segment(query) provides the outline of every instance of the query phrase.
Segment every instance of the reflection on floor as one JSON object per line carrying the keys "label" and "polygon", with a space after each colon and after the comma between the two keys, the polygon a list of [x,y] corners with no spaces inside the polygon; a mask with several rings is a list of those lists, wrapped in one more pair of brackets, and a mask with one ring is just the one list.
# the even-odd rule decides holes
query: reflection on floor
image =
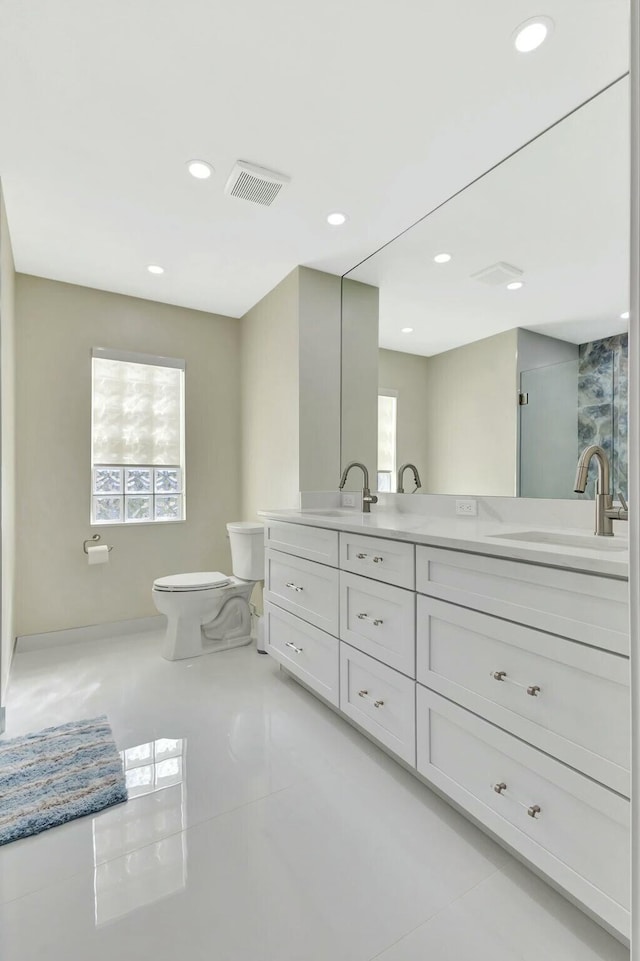
{"label": "reflection on floor", "polygon": [[176,961],[490,961],[629,961],[625,949],[295,683],[251,647],[170,664],[160,657],[160,634],[146,634],[17,655],[7,705],[7,737],[75,718],[107,713],[125,764],[131,799],[125,804],[0,848],[0,958],[5,961]]}
{"label": "reflection on floor", "polygon": [[[187,858],[187,835],[185,831],[185,764],[186,740],[163,738],[128,748],[121,752],[130,800],[155,792],[161,792],[151,818],[131,802],[123,808],[116,823],[106,818],[93,818],[93,829],[95,917],[97,926],[182,890],[186,884]],[[114,858],[112,852],[129,848],[136,848],[124,858]],[[149,844],[147,838],[162,835],[161,839]]]}

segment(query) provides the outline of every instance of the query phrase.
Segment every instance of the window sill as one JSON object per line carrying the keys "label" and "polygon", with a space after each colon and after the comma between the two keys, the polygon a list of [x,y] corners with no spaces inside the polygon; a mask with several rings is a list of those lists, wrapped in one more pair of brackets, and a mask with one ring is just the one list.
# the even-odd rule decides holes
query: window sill
{"label": "window sill", "polygon": [[161,527],[172,526],[186,523],[187,519],[183,518],[178,520],[150,521],[130,521],[126,522],[120,521],[107,522],[109,521],[97,522],[90,522],[90,528],[128,528],[151,527]]}

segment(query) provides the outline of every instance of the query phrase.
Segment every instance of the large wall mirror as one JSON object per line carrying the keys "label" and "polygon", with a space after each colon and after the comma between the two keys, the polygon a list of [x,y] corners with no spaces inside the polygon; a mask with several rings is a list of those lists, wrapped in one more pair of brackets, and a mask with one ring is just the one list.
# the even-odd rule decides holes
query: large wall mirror
{"label": "large wall mirror", "polygon": [[[574,494],[573,484],[579,451],[589,443],[599,443],[610,455],[615,491],[627,492],[627,359],[629,231],[629,188],[628,79],[622,78],[483,176],[343,277],[343,359],[342,462],[364,460],[372,475],[372,489],[396,491],[398,468],[407,460],[418,467],[422,493],[568,498],[593,495],[593,479],[585,495]],[[413,491],[411,471],[403,488]]]}

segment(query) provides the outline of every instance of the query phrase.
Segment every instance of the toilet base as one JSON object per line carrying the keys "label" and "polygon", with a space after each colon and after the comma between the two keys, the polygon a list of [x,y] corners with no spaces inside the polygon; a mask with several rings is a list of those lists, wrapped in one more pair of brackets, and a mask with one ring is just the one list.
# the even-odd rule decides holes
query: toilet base
{"label": "toilet base", "polygon": [[229,597],[213,619],[203,623],[202,616],[190,616],[184,613],[179,615],[167,614],[167,628],[162,648],[162,657],[171,661],[190,658],[205,654],[221,652],[250,644],[252,640],[251,629],[251,617],[248,602],[252,586],[242,585],[241,592]]}

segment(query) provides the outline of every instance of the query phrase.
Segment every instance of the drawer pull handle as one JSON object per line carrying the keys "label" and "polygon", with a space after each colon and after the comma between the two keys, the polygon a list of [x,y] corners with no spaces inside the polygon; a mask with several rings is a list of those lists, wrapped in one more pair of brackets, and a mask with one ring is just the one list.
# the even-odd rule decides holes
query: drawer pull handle
{"label": "drawer pull handle", "polygon": [[297,592],[301,592],[304,590],[303,587],[295,585],[293,582],[287,582],[285,586],[288,588],[293,590]]}
{"label": "drawer pull handle", "polygon": [[[368,690],[360,690],[358,693],[360,697],[367,698],[367,700],[370,696]],[[376,700],[373,704],[374,707],[377,708],[384,706],[384,700]]]}
{"label": "drawer pull handle", "polygon": [[356,555],[357,559],[366,559],[367,555],[366,553],[357,553]]}
{"label": "drawer pull handle", "polygon": [[538,685],[529,685],[523,684],[512,679],[508,676],[506,671],[490,671],[490,676],[497,681],[502,682],[507,682],[523,689],[529,696],[537,697],[540,692],[541,694],[541,687]]}
{"label": "drawer pull handle", "polygon": [[383,619],[377,619],[371,618],[368,614],[364,613],[358,613],[358,619],[365,620],[371,622],[375,627],[379,626],[383,624]]}
{"label": "drawer pull handle", "polygon": [[[512,797],[511,800],[526,810],[528,816],[534,819],[538,819],[541,812],[541,808],[538,804],[528,805]],[[498,794],[504,796],[507,789],[507,784],[504,782],[499,782],[493,785],[493,790]]]}
{"label": "drawer pull handle", "polygon": [[383,557],[381,556],[374,556],[373,561],[375,563],[382,563],[383,561]]}
{"label": "drawer pull handle", "polygon": [[291,642],[286,642],[285,646],[286,646],[291,649],[297,654],[301,654],[303,651],[303,649],[298,647]]}

